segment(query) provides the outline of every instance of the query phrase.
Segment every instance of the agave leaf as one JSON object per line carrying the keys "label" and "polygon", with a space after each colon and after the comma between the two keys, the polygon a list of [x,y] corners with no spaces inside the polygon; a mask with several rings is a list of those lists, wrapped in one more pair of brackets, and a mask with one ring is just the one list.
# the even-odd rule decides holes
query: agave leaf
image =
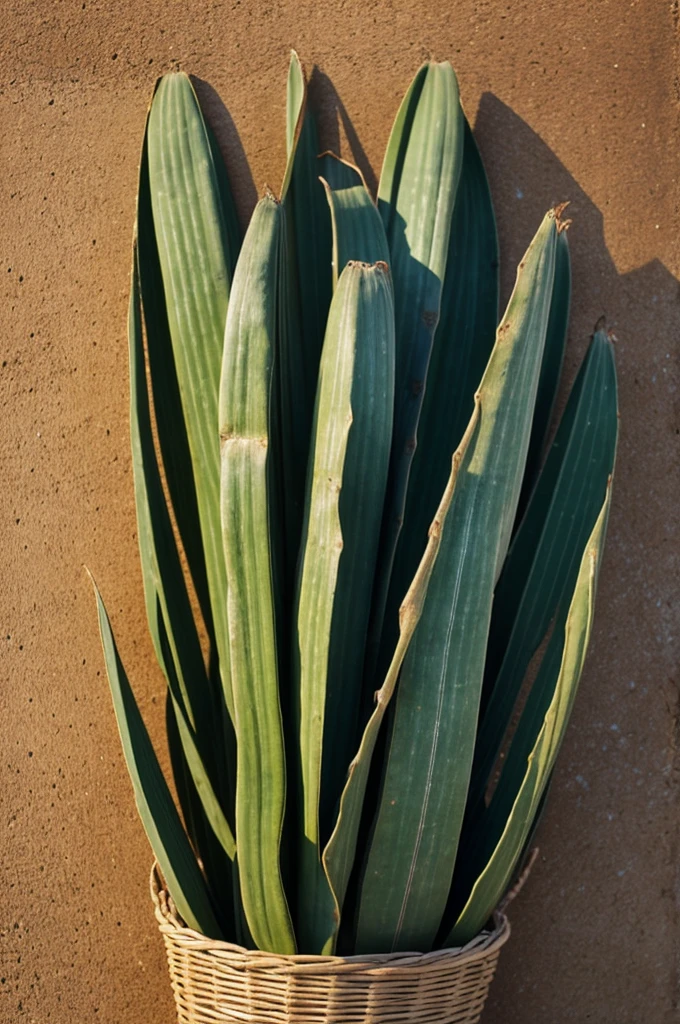
{"label": "agave leaf", "polygon": [[[303,68],[294,50],[291,56],[287,101],[288,164],[286,174],[288,187],[283,189],[282,198],[288,212],[292,234],[290,256],[293,267],[292,278],[298,293],[300,346],[304,355],[304,376],[300,383],[300,396],[306,410],[306,435],[298,441],[301,452],[303,443],[308,446],[314,404],[319,363],[332,291],[331,262],[331,223],[323,188],[318,178],[318,160],[319,148],[316,121],[306,103],[307,94]],[[307,446],[302,461],[306,465]]]}
{"label": "agave leaf", "polygon": [[319,155],[318,160],[318,173],[320,177],[333,190],[342,190],[362,186],[370,193],[363,174],[358,166],[329,150]]}
{"label": "agave leaf", "polygon": [[281,191],[281,200],[285,200],[292,177],[296,149],[302,130],[305,114],[307,89],[303,67],[295,50],[292,50],[289,65],[289,70],[287,87],[286,130],[287,163]]}
{"label": "agave leaf", "polygon": [[217,402],[223,338],[232,272],[236,254],[228,229],[234,218],[224,213],[224,191],[213,161],[214,151],[193,89],[187,75],[175,74],[161,78],[152,104],[147,129],[149,175],[154,226],[166,302],[166,309],[193,471],[215,635],[225,700],[232,715],[233,707],[229,669],[229,647],[226,614],[226,575],[220,539],[219,484],[219,444]]}
{"label": "agave leaf", "polygon": [[310,373],[307,355],[301,342],[301,319],[296,257],[296,245],[290,197],[284,204],[284,222],[280,247],[278,294],[279,302],[277,381],[275,400],[277,404],[278,433],[281,439],[280,454],[280,489],[283,498],[282,515],[285,538],[282,587],[285,607],[290,607],[294,585],[294,577],[302,525],[305,471],[311,426],[309,395],[312,387],[307,379]]}
{"label": "agave leaf", "polygon": [[165,476],[175,517],[204,621],[212,643],[214,638],[205,560],[191,458],[170,333],[163,282],[153,221],[148,161],[148,121],[141,159],[137,205],[136,243],[137,251],[135,271],[138,275],[154,403],[154,415]]}
{"label": "agave leaf", "polygon": [[579,372],[554,441],[522,523],[514,539],[495,593],[486,670],[494,686],[478,733],[470,798],[472,803],[482,800],[531,660],[553,622],[555,631],[563,631],[583,548],[601,508],[609,477],[613,472],[618,426],[616,377],[612,346],[605,331],[597,331]]}
{"label": "agave leaf", "polygon": [[[595,502],[592,495],[583,501],[590,506],[590,514],[574,543],[577,550],[569,552],[569,587],[562,596],[555,615],[550,636],[544,656],[513,736],[509,752],[504,762],[499,782],[478,833],[477,837],[500,836],[525,773],[527,759],[534,744],[553,696],[563,652],[571,597],[579,569],[579,559],[601,508],[600,501],[610,491],[615,459],[618,429],[618,412],[616,398],[616,379],[612,345],[603,330],[596,333],[585,361],[588,366],[579,376],[574,391],[585,390],[587,377],[593,364],[600,370],[600,392],[589,413],[598,420],[598,437],[594,446],[591,467]],[[552,451],[537,487],[537,493],[546,488],[549,492],[559,459],[552,459]],[[536,524],[540,517],[535,506],[527,514],[527,529],[532,521]],[[521,571],[522,549],[514,560],[513,571]],[[467,861],[476,865],[480,860],[476,857]],[[588,437],[580,440],[586,448]],[[554,448],[558,448],[559,440],[556,436]],[[559,479],[554,492],[563,481]]]}
{"label": "agave leaf", "polygon": [[164,778],[117,650],[110,623],[99,592],[93,580],[97,602],[101,637],[109,683],[125,758],[133,785],[137,807],[146,833],[178,911],[188,926],[211,938],[219,939],[223,937],[215,917],[206,885]]}
{"label": "agave leaf", "polygon": [[379,803],[360,890],[356,950],[428,950],[434,941],[448,898],[469,781],[493,590],[506,552],[523,473],[549,309],[558,225],[554,211],[549,211],[520,265],[516,284],[476,397],[479,426],[462,462],[452,505],[443,527],[441,545],[421,615],[403,664],[396,698]]}
{"label": "agave leaf", "polygon": [[[329,171],[329,179],[320,178],[325,188],[331,214],[333,233],[333,283],[335,289],[340,274],[350,260],[369,263],[388,263],[390,255],[382,219],[358,170],[335,158],[326,155],[324,162]],[[359,183],[348,186],[333,183],[347,178],[354,174]],[[334,164],[344,168],[341,173],[333,168]]]}
{"label": "agave leaf", "polygon": [[222,737],[222,732],[216,733],[215,724],[221,725],[219,710],[212,707],[210,689],[162,485],[153,442],[150,405],[146,379],[142,332],[138,264],[136,257],[133,268],[128,328],[129,340],[131,408],[130,415],[134,481],[140,555],[148,622],[157,657],[168,682],[177,717],[178,728],[191,776],[211,827],[228,856],[233,859],[236,850],[233,835],[210,778],[208,767],[216,780],[221,777],[216,767],[213,753]]}
{"label": "agave leaf", "polygon": [[317,161],[319,150],[317,128],[312,112],[306,110],[295,155],[290,186],[286,199],[291,208],[291,216],[294,227],[296,264],[300,301],[302,342],[306,360],[306,383],[308,388],[309,422],[311,426],[319,363],[332,291],[331,247],[332,242],[330,217],[323,187],[319,181]]}
{"label": "agave leaf", "polygon": [[199,848],[198,835],[204,822],[196,790],[192,785],[177,726],[172,698],[170,692],[166,689],[165,710],[165,719],[167,740],[173,779],[185,829],[195,849]]}
{"label": "agave leaf", "polygon": [[[199,640],[190,606],[164,495],[153,440],[150,404],[147,385],[143,338],[138,250],[135,240],[128,317],[128,336],[130,383],[130,420],[132,459],[139,547],[148,624],[157,659],[163,669],[164,659],[160,633],[163,609],[168,610],[165,595],[166,583],[171,598],[180,649],[176,654],[180,667],[178,681],[182,702],[193,729],[197,727],[192,697],[196,698],[201,730],[211,719],[210,710],[200,702],[205,699],[205,669]],[[189,696],[183,668],[198,690]]]}
{"label": "agave leaf", "polygon": [[258,202],[245,238],[235,275],[226,326],[219,412],[222,453],[222,530],[228,581],[228,617],[232,655],[231,666],[237,740],[236,828],[243,905],[250,930],[259,949],[285,953],[295,952],[295,939],[281,879],[279,851],[285,804],[286,777],[283,734],[279,701],[275,599],[272,581],[278,552],[271,548],[270,521],[275,517],[273,472],[269,452],[272,386],[277,316],[277,274],[282,225],[282,208],[270,195]]}
{"label": "agave leaf", "polygon": [[341,276],[331,307],[321,365],[310,461],[297,594],[293,660],[294,690],[299,696],[302,809],[298,926],[302,948],[320,952],[328,937],[317,932],[316,904],[328,900],[328,885],[321,866],[321,854],[358,740],[358,707],[371,594],[389,460],[394,388],[394,317],[392,293],[385,264],[349,263]]}
{"label": "agave leaf", "polygon": [[[188,766],[177,724],[175,705],[169,689],[166,693],[165,717],[168,746],[175,788],[182,814],[185,829],[200,860],[212,899],[214,912],[226,941],[242,944],[242,937],[236,927],[234,876],[234,862],[230,859],[209,823]],[[240,906],[240,894],[236,906]]]}
{"label": "agave leaf", "polygon": [[287,137],[288,159],[282,194],[282,202],[286,213],[279,281],[280,309],[278,369],[280,406],[281,466],[285,544],[282,580],[284,608],[292,606],[295,574],[302,524],[306,469],[320,355],[327,314],[332,292],[331,265],[331,224],[323,187],[317,177],[318,140],[314,117],[306,107],[306,87],[302,65],[293,50],[289,70],[287,104]]}
{"label": "agave leaf", "polygon": [[231,281],[242,242],[243,235],[240,225],[225,161],[215,133],[208,122],[204,121],[205,128],[209,145],[225,233],[227,238],[227,248],[228,268]]}
{"label": "agave leaf", "polygon": [[174,707],[177,727],[189,772],[204,814],[214,834],[228,858],[234,859],[236,852],[235,842],[232,831],[217,796],[200,752],[195,735],[187,719],[177,681],[170,647],[163,623],[161,621],[164,659],[171,698]]}
{"label": "agave leaf", "polygon": [[356,854],[358,834],[372,759],[383,718],[393,696],[403,661],[421,614],[432,572],[439,551],[442,529],[454,494],[457,476],[461,462],[478,425],[478,418],[474,414],[459,447],[452,457],[451,473],[440,504],[429,530],[427,545],[420,564],[400,609],[399,617],[400,634],[391,663],[382,686],[375,694],[375,707],[365,727],[358,751],[350,765],[347,780],[344,786],[336,822],[322,859],[330,889],[325,900],[320,900],[315,907],[317,933],[325,937],[321,952],[329,955],[335,952],[340,916]]}
{"label": "agave leaf", "polygon": [[442,297],[441,312],[435,335],[418,431],[418,442],[410,473],[404,517],[405,526],[399,537],[385,616],[379,663],[379,679],[392,658],[398,633],[398,609],[413,577],[426,544],[428,528],[437,508],[450,471],[451,455],[458,446],[473,409],[473,397],[491,353],[498,321],[498,245],[493,207],[485,171],[469,125],[465,120],[463,162],[453,215]]}
{"label": "agave leaf", "polygon": [[570,307],[571,283],[571,270],[568,239],[568,231],[560,232],[556,252],[555,275],[549,320],[539,382],[531,436],[524,479],[518,507],[518,523],[523,515],[539,471],[557,395],[565,355]]}
{"label": "agave leaf", "polygon": [[391,256],[390,265],[395,293],[396,350],[394,438],[372,618],[368,674],[370,680],[375,669],[396,545],[403,520],[405,499],[434,333],[438,322],[455,197],[462,164],[464,130],[456,77],[449,63],[424,65],[417,74],[402,103],[393,126],[382,169],[378,193],[378,207],[384,223]]}
{"label": "agave leaf", "polygon": [[[492,828],[485,834],[481,859],[477,861],[479,874],[452,930],[444,941],[445,946],[463,944],[478,933],[486,922],[506,889],[541,800],[542,794],[552,771],[565,732],[584,662],[592,625],[597,578],[606,528],[611,492],[608,487],[605,500],[593,530],[584,548],[578,575],[571,600],[564,633],[551,643],[542,667],[548,666],[552,682],[552,696],[543,712],[542,723],[535,734],[535,742],[528,755],[523,751],[524,771],[508,813],[497,821],[503,825],[499,835]],[[507,803],[508,794],[500,794],[500,799]]]}

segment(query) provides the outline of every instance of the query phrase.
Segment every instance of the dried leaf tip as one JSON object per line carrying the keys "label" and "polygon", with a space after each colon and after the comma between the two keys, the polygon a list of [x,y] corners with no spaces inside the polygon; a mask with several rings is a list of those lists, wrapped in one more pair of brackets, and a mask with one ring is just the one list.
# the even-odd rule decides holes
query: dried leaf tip
{"label": "dried leaf tip", "polygon": [[572,222],[572,219],[564,219],[562,216],[568,205],[570,205],[570,201],[566,201],[556,205],[553,209],[558,234],[568,229]]}
{"label": "dried leaf tip", "polygon": [[295,49],[291,49],[290,53],[290,57],[291,61],[295,61],[299,66],[301,70],[306,83],[307,79],[306,68],[298,53]]}
{"label": "dried leaf tip", "polygon": [[377,270],[383,273],[387,273],[389,269],[388,264],[383,261],[377,261],[373,263],[357,260],[349,260],[346,265],[348,267],[359,268],[363,270]]}
{"label": "dried leaf tip", "polygon": [[596,323],[593,330],[593,336],[597,333],[605,333],[607,338],[611,343],[617,343],[618,339],[612,328],[609,327],[607,321],[606,316],[603,314]]}
{"label": "dried leaf tip", "polygon": [[[317,159],[328,158],[332,159],[346,166],[356,173],[367,192],[370,193],[364,174],[360,167],[352,161],[342,157],[329,148],[317,154]],[[325,179],[321,178],[322,182]]]}

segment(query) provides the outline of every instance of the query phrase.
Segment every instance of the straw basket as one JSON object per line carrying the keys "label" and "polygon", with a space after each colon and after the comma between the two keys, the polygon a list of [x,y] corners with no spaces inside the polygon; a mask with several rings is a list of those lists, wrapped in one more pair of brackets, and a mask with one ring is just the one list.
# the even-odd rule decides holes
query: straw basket
{"label": "straw basket", "polygon": [[495,931],[482,933],[462,949],[441,950],[425,954],[403,953],[345,957],[300,955],[286,956],[248,950],[225,942],[210,940],[183,924],[155,866],[151,878],[151,890],[157,918],[166,947],[179,1024],[371,1024],[476,1024],[480,1018],[501,949],[511,932],[504,914],[496,914]]}

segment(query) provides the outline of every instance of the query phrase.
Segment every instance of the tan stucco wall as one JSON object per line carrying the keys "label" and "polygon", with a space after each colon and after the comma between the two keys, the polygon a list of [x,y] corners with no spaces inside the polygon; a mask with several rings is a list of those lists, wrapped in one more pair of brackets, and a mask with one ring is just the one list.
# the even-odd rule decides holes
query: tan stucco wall
{"label": "tan stucco wall", "polygon": [[288,49],[294,45],[308,65],[318,63],[317,98],[327,111],[324,142],[351,152],[330,113],[338,99],[350,119],[356,157],[375,182],[396,105],[423,58],[452,59],[488,168],[498,212],[506,296],[515,264],[548,204],[571,198],[574,297],[568,367],[570,377],[596,318],[606,312],[617,333],[621,405],[620,458],[592,650],[540,838],[540,858],[512,913],[513,931],[485,1018],[490,1024],[670,1023],[678,1004],[678,769],[677,582],[679,285],[677,0],[568,0],[563,5],[534,0],[223,2],[124,0],[20,0],[5,6],[0,26],[2,262],[0,661],[0,1022],[169,1024],[174,1014],[146,885],[151,855],[136,816],[103,671],[92,593],[82,565],[91,567],[108,602],[124,658],[156,738],[161,742],[163,686],[146,632],[136,546],[127,418],[126,302],[137,163],[146,109],[156,74],[178,66],[198,76],[232,167],[244,219],[264,182],[279,183],[284,163],[284,94]]}

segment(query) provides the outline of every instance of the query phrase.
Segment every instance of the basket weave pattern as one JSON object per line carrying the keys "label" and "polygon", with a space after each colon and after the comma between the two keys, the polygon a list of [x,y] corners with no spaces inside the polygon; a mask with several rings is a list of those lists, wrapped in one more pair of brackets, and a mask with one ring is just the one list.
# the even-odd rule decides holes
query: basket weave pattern
{"label": "basket weave pattern", "polygon": [[426,954],[400,953],[353,957],[285,956],[250,950],[221,941],[210,940],[182,924],[155,868],[150,879],[155,912],[166,947],[179,1024],[340,1024],[478,1024],[501,949],[510,934],[509,924],[502,914],[497,915],[495,931],[485,932],[460,950],[441,950]]}

